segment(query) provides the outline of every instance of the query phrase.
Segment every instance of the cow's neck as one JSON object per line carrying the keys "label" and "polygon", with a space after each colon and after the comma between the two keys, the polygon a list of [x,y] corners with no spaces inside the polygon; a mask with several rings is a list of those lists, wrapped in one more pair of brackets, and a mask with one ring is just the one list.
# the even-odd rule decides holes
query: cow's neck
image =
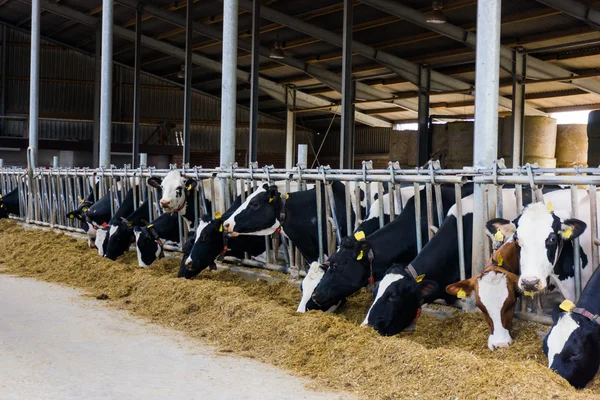
{"label": "cow's neck", "polygon": [[585,288],[582,294],[580,299],[577,303],[577,307],[581,307],[585,309],[594,314],[600,315],[600,272],[599,268],[592,276]]}

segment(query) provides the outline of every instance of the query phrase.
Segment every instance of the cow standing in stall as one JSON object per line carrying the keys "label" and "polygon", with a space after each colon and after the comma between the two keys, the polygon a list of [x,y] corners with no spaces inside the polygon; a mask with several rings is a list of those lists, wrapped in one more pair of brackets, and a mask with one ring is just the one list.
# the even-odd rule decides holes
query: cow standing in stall
{"label": "cow standing in stall", "polygon": [[142,227],[138,226],[133,226],[138,262],[139,266],[145,268],[149,266],[155,261],[164,256],[163,245],[163,241],[179,242],[179,215],[176,213],[164,213],[147,225]]}
{"label": "cow standing in stall", "polygon": [[8,218],[9,214],[19,215],[19,195],[18,188],[15,188],[4,196],[0,195],[0,219],[4,218]]}

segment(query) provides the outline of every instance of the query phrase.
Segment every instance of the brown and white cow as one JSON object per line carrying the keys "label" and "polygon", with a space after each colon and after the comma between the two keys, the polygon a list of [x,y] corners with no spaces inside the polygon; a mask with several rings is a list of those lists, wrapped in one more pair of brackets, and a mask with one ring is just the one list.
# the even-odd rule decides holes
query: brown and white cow
{"label": "brown and white cow", "polygon": [[476,306],[481,310],[489,326],[490,334],[488,338],[488,347],[492,350],[508,347],[512,342],[510,334],[517,295],[517,288],[519,277],[519,246],[513,241],[508,241],[497,250],[488,261],[483,272],[477,276],[446,286],[446,292],[461,298],[468,296],[475,291]]}

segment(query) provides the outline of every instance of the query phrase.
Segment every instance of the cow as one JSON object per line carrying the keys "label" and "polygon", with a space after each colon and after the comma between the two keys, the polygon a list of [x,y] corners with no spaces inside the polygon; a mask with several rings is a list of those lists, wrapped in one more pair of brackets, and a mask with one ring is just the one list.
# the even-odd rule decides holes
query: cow
{"label": "cow", "polygon": [[[590,198],[584,190],[579,190],[580,196],[578,206],[581,219],[569,218],[570,212],[570,203],[564,202],[569,205],[566,209],[556,211],[540,203],[529,205],[520,216],[512,222],[505,219],[494,220],[489,223],[497,229],[514,234],[518,245],[521,249],[520,264],[521,274],[518,285],[521,290],[532,295],[545,291],[551,278],[566,299],[573,300],[575,296],[574,267],[574,249],[572,240],[580,236],[585,230],[591,219],[589,206]],[[592,268],[588,268],[588,257],[591,253],[591,235],[583,235],[580,240],[580,258],[582,269],[581,277],[583,287],[593,273]],[[557,202],[551,202],[555,209]],[[596,193],[590,194],[599,197]]]}
{"label": "cow", "polygon": [[147,219],[149,214],[149,200],[147,199],[134,211],[126,217],[112,220],[108,228],[109,230],[108,241],[104,256],[114,261],[118,257],[124,254],[129,248],[131,243],[135,242],[134,227],[146,226],[148,223]]}
{"label": "cow", "polygon": [[[420,253],[411,261],[404,264],[404,268],[397,268],[395,274],[403,276],[390,282],[387,286],[380,285],[376,293],[376,298],[363,324],[371,326],[379,333],[386,336],[395,334],[412,325],[420,309],[414,304],[424,304],[436,299],[441,299],[452,305],[457,299],[445,292],[446,286],[460,279],[457,224],[458,209],[454,205],[448,213],[447,217],[437,233],[424,247]],[[471,265],[474,195],[462,199],[462,212],[465,266]],[[517,213],[514,189],[502,189],[504,209],[504,215],[510,218],[516,217]],[[550,201],[554,200],[559,204],[567,205],[570,194],[569,190],[560,190],[548,189],[544,197]],[[386,301],[390,296],[378,295],[381,290],[389,291],[400,295],[393,296],[395,301]],[[470,268],[466,268],[466,275],[470,278]]]}
{"label": "cow", "polygon": [[483,272],[474,277],[446,286],[446,292],[461,299],[475,293],[476,306],[482,311],[484,318],[488,324],[490,333],[488,340],[488,349],[493,350],[507,347],[513,342],[510,334],[516,301],[518,293],[516,289],[518,281],[519,269],[519,248],[513,239],[503,244],[489,259]]}
{"label": "cow", "polygon": [[[96,202],[92,204],[82,216],[84,219],[82,222],[82,228],[88,236],[88,244],[90,248],[96,248],[95,242],[97,231],[103,227],[106,227],[111,218],[111,209],[110,205],[113,200],[113,196],[108,192]],[[120,191],[117,191],[117,197],[120,198]]]}
{"label": "cow", "polygon": [[595,376],[600,366],[600,295],[600,269],[597,269],[593,274],[576,305],[566,299],[561,305],[557,305],[553,311],[553,325],[543,342],[543,350],[548,359],[548,367],[564,378],[573,386],[580,389],[585,387]]}
{"label": "cow", "polygon": [[265,252],[265,242],[264,237],[254,236],[244,236],[227,238],[224,234],[223,226],[223,222],[239,208],[242,203],[241,196],[238,196],[228,210],[223,215],[213,219],[211,215],[205,214],[199,222],[195,241],[192,249],[181,269],[178,275],[179,277],[192,278],[208,267],[212,270],[216,269],[215,260],[219,254],[241,258],[247,253],[251,256],[257,256]]}
{"label": "cow", "polygon": [[[307,305],[308,309],[318,309],[325,310],[345,298],[371,283],[381,280],[392,264],[408,264],[417,254],[416,224],[415,215],[415,198],[413,197],[407,203],[401,214],[385,227],[368,236],[360,232],[343,239],[340,247],[336,253],[329,258],[327,271],[313,293],[311,300]],[[427,200],[423,189],[420,194],[421,220],[421,238],[424,244],[428,241]],[[453,185],[441,185],[442,212],[446,214],[455,201],[455,190]],[[462,196],[472,193],[473,185],[468,183],[462,187]],[[437,219],[437,202],[433,202],[432,206],[434,211],[434,224]]]}
{"label": "cow", "polygon": [[[122,218],[129,216],[134,210],[134,190],[138,190],[139,186],[135,186],[128,191],[119,208],[115,212],[113,216],[109,219],[108,223],[103,223],[101,228],[96,231],[95,245],[98,250],[99,255],[105,257],[108,246],[108,240],[110,233],[110,229],[116,226]],[[99,214],[110,216],[110,203],[113,197],[109,196],[106,204],[103,204],[101,209],[96,207],[103,199],[93,205],[86,214],[91,218],[95,211]],[[139,193],[137,198],[141,197]],[[110,195],[110,192],[106,195]]]}
{"label": "cow", "polygon": [[9,214],[19,215],[19,195],[18,188],[15,188],[4,196],[0,195],[0,219],[4,218],[8,218]]}
{"label": "cow", "polygon": [[155,261],[163,256],[163,241],[179,242],[179,215],[176,213],[164,213],[149,224],[143,227],[137,226],[133,227],[135,239],[138,262],[139,266],[145,268],[149,266]]}

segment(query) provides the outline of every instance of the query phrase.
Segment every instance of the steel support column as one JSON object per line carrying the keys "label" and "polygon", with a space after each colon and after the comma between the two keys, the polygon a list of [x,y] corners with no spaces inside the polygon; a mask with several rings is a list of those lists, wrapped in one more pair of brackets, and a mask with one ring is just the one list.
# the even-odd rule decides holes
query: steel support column
{"label": "steel support column", "polygon": [[31,45],[30,68],[30,84],[29,125],[29,147],[32,148],[32,160],[33,165],[31,165],[28,158],[28,166],[33,169],[37,163],[38,141],[39,105],[39,68],[40,46],[40,23],[41,17],[40,0],[33,0],[31,4]]}
{"label": "steel support column", "polygon": [[184,104],[183,136],[183,163],[186,164],[190,162],[190,155],[191,151],[190,147],[191,139],[191,125],[192,103],[192,84],[193,70],[192,53],[193,45],[192,41],[193,29],[193,0],[187,0],[186,19],[186,45],[185,68]]}
{"label": "steel support column", "polygon": [[102,14],[102,48],[101,71],[100,121],[99,163],[99,167],[110,167],[111,153],[112,109],[112,91],[113,69],[113,0],[103,0],[102,5],[103,9]]}
{"label": "steel support column", "polygon": [[[258,108],[259,86],[258,80],[259,72],[260,40],[260,16],[261,0],[253,0],[252,18],[252,48],[251,55],[252,59],[251,64],[251,83],[250,114],[249,140],[248,149],[248,165],[253,162],[257,161],[257,148],[258,126]],[[288,114],[288,126],[290,116]]]}
{"label": "steel support column", "polygon": [[99,165],[99,149],[100,127],[100,97],[101,88],[100,90],[101,82],[101,59],[102,37],[102,32],[101,25],[98,25],[96,29],[95,60],[94,91],[93,126],[93,136],[92,140],[93,144],[93,154],[92,167],[96,169]]}
{"label": "steel support column", "polygon": [[237,66],[238,13],[238,0],[223,0],[223,31],[222,54],[222,85],[221,108],[221,134],[220,163],[222,167],[227,167],[235,161],[236,118],[236,96],[237,82],[236,78]]}
{"label": "steel support column", "polygon": [[[491,167],[497,156],[498,126],[499,69],[500,45],[501,0],[489,0],[485,2],[478,2],[477,11],[476,71],[475,92],[475,110],[473,163],[477,166]],[[475,185],[474,195],[475,199],[473,220],[472,275],[476,275],[482,271],[486,263],[485,244],[486,237],[484,233],[485,223],[488,216],[483,213],[488,208],[484,206],[485,197],[484,195],[485,185]]]}
{"label": "steel support column", "polygon": [[431,149],[431,141],[429,129],[429,113],[430,99],[429,95],[430,89],[430,69],[423,65],[420,70],[418,100],[418,150],[417,165],[421,166],[428,162]]}
{"label": "steel support column", "polygon": [[[7,89],[6,87],[7,81],[6,76],[7,78],[7,29],[5,25],[2,25],[1,33],[2,37],[0,60],[0,116],[6,116],[6,93]],[[0,119],[0,134],[4,134],[4,125],[5,127],[4,119]]]}
{"label": "steel support column", "polygon": [[286,165],[287,170],[293,168],[294,150],[295,124],[295,113],[288,107],[286,114]]}
{"label": "steel support column", "polygon": [[522,154],[524,135],[525,95],[525,91],[526,85],[520,82],[526,78],[526,61],[527,55],[518,50],[514,50],[513,69],[512,73],[513,77],[513,95],[512,100],[513,104],[512,109],[513,134],[512,167],[515,168],[522,165]]}
{"label": "steel support column", "polygon": [[136,169],[139,165],[140,120],[141,114],[141,47],[142,49],[141,36],[142,10],[143,5],[141,5],[136,11],[136,34],[135,49],[134,84],[133,93],[134,97],[133,104],[133,124],[132,129],[133,133],[132,142],[132,167]]}
{"label": "steel support column", "polygon": [[343,21],[342,66],[342,94],[341,109],[342,107],[340,134],[340,158],[339,162],[340,168],[352,168],[353,164],[353,146],[354,138],[353,134],[354,116],[352,69],[352,42],[353,20],[353,0],[344,0]]}

